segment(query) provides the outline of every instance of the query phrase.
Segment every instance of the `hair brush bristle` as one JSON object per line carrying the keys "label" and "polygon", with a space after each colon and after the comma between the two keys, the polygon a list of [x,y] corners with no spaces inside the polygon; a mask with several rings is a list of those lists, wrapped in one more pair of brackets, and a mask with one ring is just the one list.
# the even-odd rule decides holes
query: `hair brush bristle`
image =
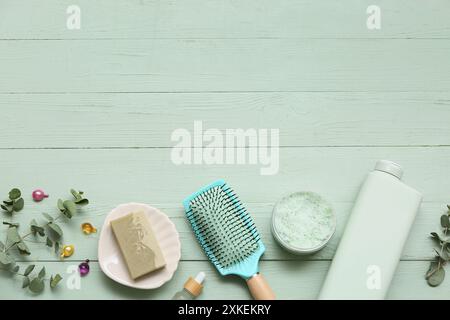
{"label": "hair brush bristle", "polygon": [[254,253],[258,248],[259,235],[251,218],[235,194],[225,183],[214,187],[198,195],[189,202],[189,209],[186,214],[200,243],[204,249],[209,259],[219,268],[227,268],[245,259]]}

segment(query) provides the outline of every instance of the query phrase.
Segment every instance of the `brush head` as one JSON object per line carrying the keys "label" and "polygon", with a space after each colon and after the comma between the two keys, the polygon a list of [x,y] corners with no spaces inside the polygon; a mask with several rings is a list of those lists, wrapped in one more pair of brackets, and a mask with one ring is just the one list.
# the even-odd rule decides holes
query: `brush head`
{"label": "brush head", "polygon": [[210,260],[223,275],[228,274],[237,274],[246,278],[250,277],[257,272],[257,265],[259,258],[264,251],[264,247],[252,219],[233,191],[223,180],[219,180],[201,190],[185,200],[184,203],[187,217],[200,244]]}

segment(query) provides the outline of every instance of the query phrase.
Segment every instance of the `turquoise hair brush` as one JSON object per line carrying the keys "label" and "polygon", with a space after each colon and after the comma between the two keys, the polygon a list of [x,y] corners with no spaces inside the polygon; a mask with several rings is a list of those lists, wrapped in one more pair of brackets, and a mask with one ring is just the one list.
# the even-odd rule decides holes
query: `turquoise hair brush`
{"label": "turquoise hair brush", "polygon": [[275,295],[263,277],[258,273],[258,266],[259,260],[265,249],[250,215],[247,212],[232,189],[222,180],[218,180],[194,193],[183,201],[186,214],[199,243],[210,260],[222,276],[234,274],[245,279],[254,298],[258,300],[275,300]]}

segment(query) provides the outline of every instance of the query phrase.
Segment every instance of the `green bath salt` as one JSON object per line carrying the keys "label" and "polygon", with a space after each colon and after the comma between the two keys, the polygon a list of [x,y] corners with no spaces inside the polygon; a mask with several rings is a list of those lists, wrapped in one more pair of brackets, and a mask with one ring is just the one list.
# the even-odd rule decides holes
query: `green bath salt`
{"label": "green bath salt", "polygon": [[313,253],[323,248],[330,239],[334,233],[336,228],[336,219],[331,205],[318,194],[311,192],[297,192],[282,198],[275,206],[272,219],[272,232],[277,241],[285,248],[293,253],[302,254]]}

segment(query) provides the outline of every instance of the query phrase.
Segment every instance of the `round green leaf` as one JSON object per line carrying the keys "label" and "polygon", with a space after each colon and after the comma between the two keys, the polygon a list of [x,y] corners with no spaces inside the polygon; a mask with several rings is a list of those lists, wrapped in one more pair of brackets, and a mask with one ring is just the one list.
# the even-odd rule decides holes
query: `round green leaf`
{"label": "round green leaf", "polygon": [[23,288],[25,288],[29,286],[30,282],[29,276],[28,278],[27,276],[23,278],[22,287]]}
{"label": "round green leaf", "polygon": [[42,213],[43,216],[50,222],[51,222],[55,219],[53,217],[46,213]]}
{"label": "round green leaf", "polygon": [[60,237],[63,235],[63,232],[61,228],[56,223],[52,222],[53,223],[49,223],[48,226],[54,233],[56,233],[57,236]]}
{"label": "round green leaf", "polygon": [[64,206],[64,203],[62,199],[59,199],[57,203],[57,206],[60,211],[64,211],[66,210]]}
{"label": "round green leaf", "polygon": [[13,211],[13,207],[11,206],[0,205],[1,208],[5,211],[9,213],[12,213]]}
{"label": "round green leaf", "polygon": [[65,200],[63,204],[65,209],[70,213],[70,217],[76,214],[76,212],[77,208],[75,203],[74,202],[70,200]]}
{"label": "round green leaf", "polygon": [[52,247],[53,246],[53,242],[48,236],[46,239],[46,244],[48,247]]}
{"label": "round green leaf", "polygon": [[20,198],[14,202],[13,206],[13,210],[17,212],[22,210],[24,207],[24,202],[23,198]]}
{"label": "round green leaf", "polygon": [[9,197],[11,200],[15,200],[21,197],[21,191],[19,189],[16,188],[12,189],[9,193]]}
{"label": "round green leaf", "polygon": [[29,289],[34,293],[39,293],[43,291],[45,286],[43,280],[39,278],[36,278],[32,280],[29,285]]}
{"label": "round green leaf", "polygon": [[55,253],[58,254],[59,254],[60,244],[58,241],[55,241],[54,245]]}
{"label": "round green leaf", "polygon": [[51,277],[50,282],[50,286],[51,288],[55,288],[57,285],[62,279],[62,278],[59,274],[55,274],[57,275]]}
{"label": "round green leaf", "polygon": [[45,276],[46,272],[45,267],[42,267],[42,268],[39,273],[38,276],[38,278],[43,279]]}
{"label": "round green leaf", "polygon": [[442,215],[440,220],[441,222],[441,226],[444,228],[450,228],[450,220],[449,216],[445,214],[446,215]]}
{"label": "round green leaf", "polygon": [[73,196],[76,200],[81,199],[82,197],[79,192],[73,189],[70,190],[70,191]]}
{"label": "round green leaf", "polygon": [[83,199],[76,200],[75,203],[79,205],[84,206],[89,204],[89,200],[87,199],[81,198]]}
{"label": "round green leaf", "polygon": [[0,252],[0,264],[4,265],[8,265],[14,262],[14,261],[8,254],[4,252]]}
{"label": "round green leaf", "polygon": [[26,244],[22,241],[23,242],[19,242],[17,245],[18,251],[19,249],[20,254],[25,255],[30,255],[31,253],[29,249]]}
{"label": "round green leaf", "polygon": [[34,270],[35,266],[36,265],[29,265],[26,269],[24,273],[25,276],[27,276]]}
{"label": "round green leaf", "polygon": [[441,266],[440,268],[436,270],[428,277],[427,281],[430,286],[435,287],[440,285],[443,281],[445,277],[445,271]]}
{"label": "round green leaf", "polygon": [[9,244],[13,244],[21,241],[21,239],[18,233],[17,228],[18,227],[9,227],[7,231],[7,243]]}

